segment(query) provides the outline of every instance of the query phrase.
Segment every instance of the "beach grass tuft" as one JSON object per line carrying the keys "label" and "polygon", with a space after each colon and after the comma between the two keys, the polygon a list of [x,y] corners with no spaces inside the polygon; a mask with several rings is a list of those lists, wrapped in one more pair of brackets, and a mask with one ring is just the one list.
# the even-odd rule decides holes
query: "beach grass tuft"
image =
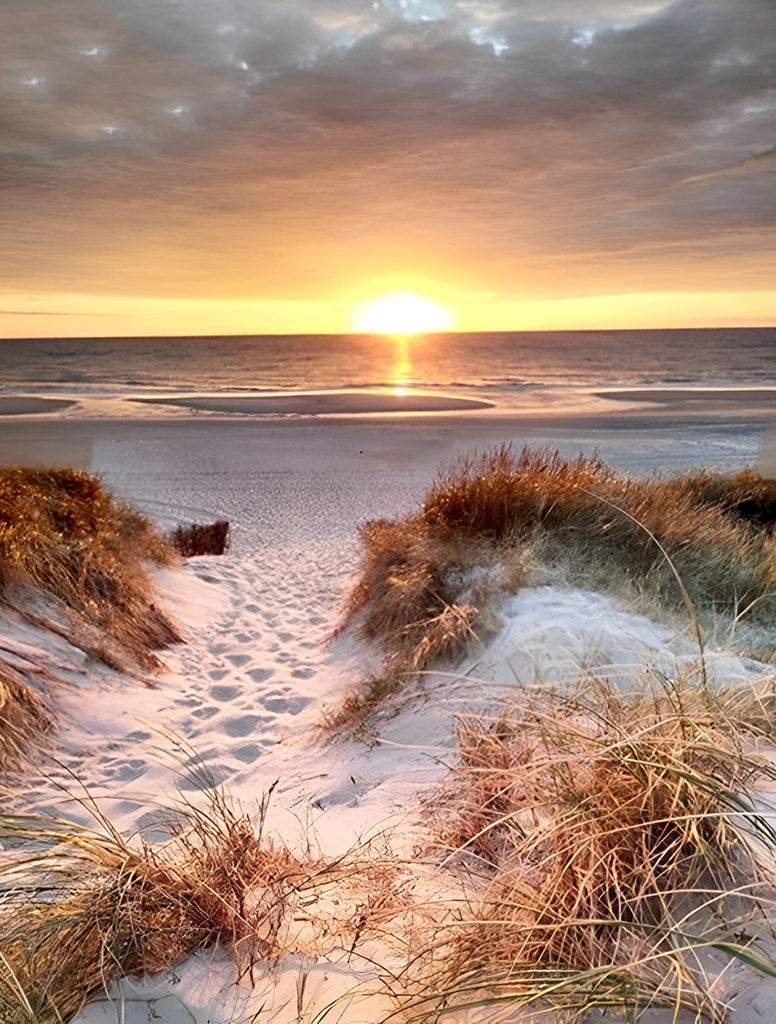
{"label": "beach grass tuft", "polygon": [[[272,787],[251,816],[235,806],[223,790],[212,789],[204,806],[188,804],[172,809],[177,826],[173,839],[158,845],[123,839],[88,794],[78,801],[95,819],[91,828],[66,819],[0,815],[0,838],[8,849],[0,861],[0,1021],[4,1024],[68,1024],[89,999],[108,993],[111,983],[129,975],[156,975],[172,968],[191,953],[219,944],[233,955],[238,979],[255,983],[254,971],[287,955],[314,963],[320,956],[361,960],[360,943],[392,935],[409,905],[411,887],[404,865],[365,842],[329,859],[315,852],[312,835],[304,835],[300,854],[267,833],[265,825]],[[368,953],[363,960],[368,970],[372,966]]]}
{"label": "beach grass tuft", "polygon": [[772,735],[776,698],[775,681],[725,686],[713,693],[696,678],[669,679],[655,674],[628,691],[601,680],[584,679],[577,690],[535,690],[503,705],[495,716],[463,719],[458,730],[459,763],[431,801],[443,863],[482,877],[480,892],[446,937],[449,959],[426,980],[428,995],[416,1003],[417,1012],[461,1011],[478,1006],[496,1013],[510,1006],[548,1007],[581,1017],[597,1006],[632,1012],[649,1005],[685,1009],[713,1022],[726,1020],[723,974],[734,961],[773,975],[776,837],[772,820],[758,809],[750,787],[776,776],[773,760],[757,754],[757,743]]}
{"label": "beach grass tuft", "polygon": [[298,911],[300,894],[336,871],[333,866],[301,861],[282,844],[262,835],[266,802],[252,820],[235,810],[223,794],[215,791],[206,809],[189,808],[186,823],[171,842],[158,846],[126,842],[101,815],[93,829],[63,819],[0,816],[0,837],[15,851],[6,854],[0,866],[0,1019],[6,1024],[45,1024],[71,1020],[88,998],[107,989],[112,979],[129,974],[159,974],[198,948],[206,948],[218,940],[232,949],[246,974],[257,961],[272,959],[284,950],[282,936],[291,908]]}
{"label": "beach grass tuft", "polygon": [[52,719],[44,700],[27,684],[22,675],[4,660],[0,658],[0,777],[4,776],[28,757],[30,752],[39,750],[41,738],[52,729]]}
{"label": "beach grass tuft", "polygon": [[218,520],[210,524],[200,524],[178,525],[169,535],[168,540],[172,548],[183,557],[187,558],[204,555],[220,556],[228,550],[230,541],[229,533],[231,524],[225,520]]}
{"label": "beach grass tuft", "polygon": [[510,545],[534,542],[536,558],[550,565],[559,562],[569,571],[568,585],[607,590],[630,586],[662,605],[681,609],[687,593],[700,614],[711,611],[737,614],[745,607],[766,618],[773,610],[775,544],[772,533],[753,512],[763,507],[769,485],[751,471],[729,475],[703,470],[667,477],[636,478],[616,471],[597,457],[563,458],[557,451],[525,448],[518,454],[507,446],[488,453],[464,457],[437,478],[424,501],[422,518],[432,532],[455,530],[471,537],[487,536]]}
{"label": "beach grass tuft", "polygon": [[[0,604],[10,605],[29,617],[34,615],[28,596],[33,592],[56,604],[66,618],[68,638],[107,662],[121,668],[126,657],[148,669],[159,664],[153,652],[181,639],[174,625],[153,600],[151,582],[146,567],[148,562],[169,563],[173,556],[171,549],[145,517],[113,498],[96,477],[73,469],[43,470],[14,467],[0,469]],[[44,616],[35,615],[38,625]]]}

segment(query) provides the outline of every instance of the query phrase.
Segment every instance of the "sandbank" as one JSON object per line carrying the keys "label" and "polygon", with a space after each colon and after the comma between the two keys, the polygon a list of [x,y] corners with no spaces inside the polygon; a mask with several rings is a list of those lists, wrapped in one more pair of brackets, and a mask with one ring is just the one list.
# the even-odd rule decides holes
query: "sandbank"
{"label": "sandbank", "polygon": [[48,399],[36,397],[14,396],[0,396],[0,416],[13,415],[26,415],[56,412],[75,405],[74,401],[65,399]]}
{"label": "sandbank", "polygon": [[595,397],[620,402],[650,403],[670,408],[671,414],[688,413],[715,413],[723,414],[733,411],[773,411],[776,407],[776,389],[758,388],[658,388],[651,389],[636,388],[629,389],[598,391],[594,392]]}
{"label": "sandbank", "polygon": [[203,411],[249,415],[276,415],[361,414],[381,412],[440,412],[490,408],[494,403],[445,395],[435,395],[412,392],[405,394],[390,392],[348,391],[328,391],[254,395],[200,395],[134,399],[145,404],[174,406]]}

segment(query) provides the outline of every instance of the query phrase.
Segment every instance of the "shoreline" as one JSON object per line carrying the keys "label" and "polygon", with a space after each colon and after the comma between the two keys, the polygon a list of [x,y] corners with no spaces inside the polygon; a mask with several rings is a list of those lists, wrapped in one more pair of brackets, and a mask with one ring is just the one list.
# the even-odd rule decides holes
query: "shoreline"
{"label": "shoreline", "polygon": [[748,414],[761,416],[776,415],[776,389],[764,388],[722,388],[710,387],[688,388],[631,388],[612,390],[598,390],[590,393],[596,398],[617,403],[646,404],[654,408],[654,413],[674,415],[682,414],[687,417],[698,415],[714,415],[722,417],[746,410]]}
{"label": "shoreline", "polygon": [[726,402],[749,400],[776,402],[776,388],[748,387],[724,387],[670,388],[661,386],[656,388],[637,387],[608,390],[602,389],[594,392],[594,396],[619,401],[646,401],[670,404],[704,400]]}

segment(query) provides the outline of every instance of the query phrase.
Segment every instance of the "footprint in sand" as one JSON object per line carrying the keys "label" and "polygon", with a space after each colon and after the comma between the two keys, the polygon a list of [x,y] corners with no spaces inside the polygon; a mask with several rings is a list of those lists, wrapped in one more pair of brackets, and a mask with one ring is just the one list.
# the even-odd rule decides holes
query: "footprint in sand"
{"label": "footprint in sand", "polygon": [[233,655],[228,655],[226,660],[236,667],[242,667],[249,663],[251,659],[251,656],[246,654],[231,654]]}
{"label": "footprint in sand", "polygon": [[192,716],[204,720],[208,720],[219,713],[219,709],[212,706],[203,706],[192,711]]}
{"label": "footprint in sand", "polygon": [[134,759],[126,763],[117,765],[115,769],[108,769],[107,774],[111,775],[117,781],[125,783],[133,781],[139,778],[147,772],[148,766],[146,762],[138,759]]}
{"label": "footprint in sand", "polygon": [[234,738],[248,736],[253,734],[258,723],[268,723],[272,721],[271,716],[246,715],[228,719],[223,724],[223,728],[226,734]]}
{"label": "footprint in sand", "polygon": [[316,669],[312,667],[300,667],[292,670],[290,674],[293,678],[302,679],[308,679],[316,674]]}
{"label": "footprint in sand", "polygon": [[311,698],[295,696],[289,696],[281,694],[266,695],[262,701],[264,707],[269,711],[276,713],[284,713],[295,715],[301,712],[310,702]]}
{"label": "footprint in sand", "polygon": [[[262,754],[261,748],[256,744],[246,744],[233,749],[233,755],[239,760],[244,763],[249,764],[257,760]],[[266,741],[266,745],[269,745],[271,741]]]}
{"label": "footprint in sand", "polygon": [[237,686],[222,685],[224,686],[213,686],[210,690],[210,696],[216,701],[220,703],[231,702],[240,694],[240,688]]}

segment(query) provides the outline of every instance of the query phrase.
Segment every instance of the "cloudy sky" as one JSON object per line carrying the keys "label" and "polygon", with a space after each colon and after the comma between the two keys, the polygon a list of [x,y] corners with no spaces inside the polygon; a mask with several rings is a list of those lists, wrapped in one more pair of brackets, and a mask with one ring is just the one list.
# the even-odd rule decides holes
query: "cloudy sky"
{"label": "cloudy sky", "polygon": [[774,322],[774,221],[776,217],[776,24],[772,0],[3,0],[0,42],[0,260],[0,332],[8,334],[108,333],[224,326],[224,330],[341,330],[354,303],[395,288],[410,288],[454,308],[463,327],[561,326],[624,322]]}

